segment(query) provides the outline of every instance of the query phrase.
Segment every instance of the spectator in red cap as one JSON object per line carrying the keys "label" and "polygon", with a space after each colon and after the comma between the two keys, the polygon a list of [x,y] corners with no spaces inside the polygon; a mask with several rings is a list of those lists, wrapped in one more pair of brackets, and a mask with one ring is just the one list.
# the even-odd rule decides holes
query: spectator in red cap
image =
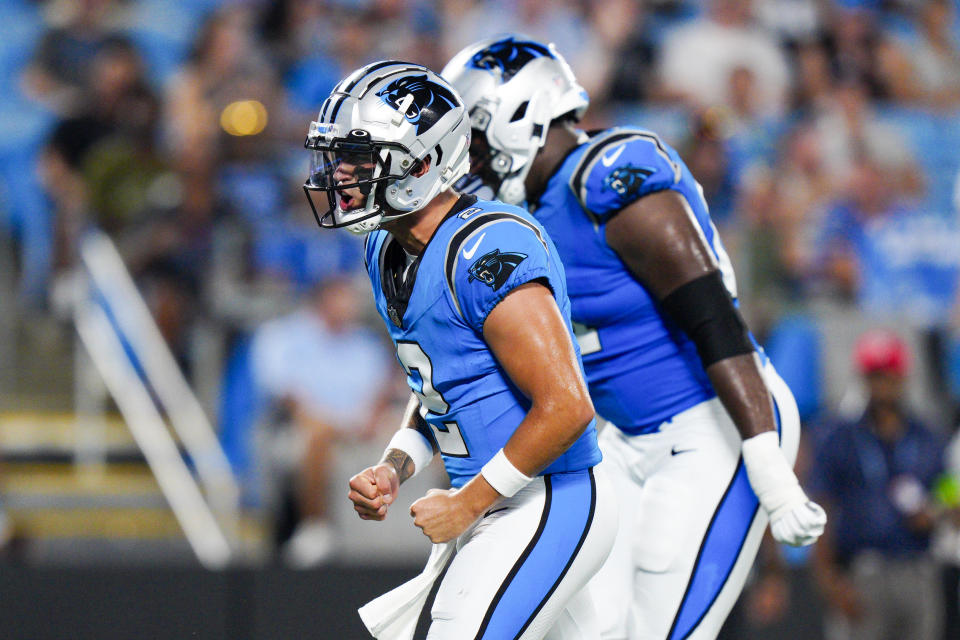
{"label": "spectator in red cap", "polygon": [[934,483],[943,470],[943,438],[922,425],[910,412],[905,401],[905,384],[910,371],[910,353],[904,341],[893,331],[875,330],[862,334],[854,349],[854,363],[867,388],[868,398],[863,414],[855,421],[840,421],[817,443],[810,483],[811,494],[828,511],[830,524],[815,550],[813,568],[827,605],[827,639],[881,640],[885,639],[940,640],[941,612],[938,573],[929,551],[935,509],[929,496]]}
{"label": "spectator in red cap", "polygon": [[902,380],[908,372],[910,361],[909,350],[901,338],[894,332],[882,329],[876,329],[864,333],[858,340],[855,347],[855,362],[860,375],[867,376],[877,373],[887,373]]}

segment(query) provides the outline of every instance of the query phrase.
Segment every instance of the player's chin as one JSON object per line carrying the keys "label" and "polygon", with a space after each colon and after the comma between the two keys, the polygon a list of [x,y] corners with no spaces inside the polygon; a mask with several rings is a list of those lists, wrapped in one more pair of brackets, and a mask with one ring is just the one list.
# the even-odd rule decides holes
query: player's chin
{"label": "player's chin", "polygon": [[448,542],[458,537],[444,533],[428,534],[424,533],[430,539],[433,544],[440,544]]}

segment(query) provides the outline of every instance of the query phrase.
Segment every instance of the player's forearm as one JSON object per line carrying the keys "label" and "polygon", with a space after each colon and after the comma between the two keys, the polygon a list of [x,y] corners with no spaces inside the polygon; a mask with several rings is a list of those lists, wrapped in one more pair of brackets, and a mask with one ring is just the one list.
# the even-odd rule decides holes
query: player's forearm
{"label": "player's forearm", "polygon": [[[503,448],[503,454],[522,484],[535,476],[565,452],[582,434],[593,417],[593,408],[587,397],[579,398],[571,396],[567,402],[545,406],[534,405]],[[500,492],[503,488],[503,477],[485,477],[490,473],[489,466],[485,466],[484,471],[478,474],[459,491],[459,495],[474,516],[478,517],[497,503],[503,496]]]}
{"label": "player's forearm", "polygon": [[[515,289],[491,311],[484,326],[484,337],[500,364],[521,393],[530,399],[530,409],[503,448],[504,460],[494,457],[494,462],[500,461],[501,475],[507,480],[506,485],[515,488],[522,478],[535,476],[569,448],[583,432],[593,417],[593,408],[569,332],[550,289],[532,281]],[[498,490],[496,479],[487,477]],[[517,482],[508,481],[512,475]]]}
{"label": "player's forearm", "polygon": [[380,461],[381,464],[388,464],[394,467],[401,484],[414,475],[416,468],[413,458],[406,452],[397,448],[388,448]]}
{"label": "player's forearm", "polygon": [[762,433],[776,429],[774,410],[770,394],[762,376],[755,355],[751,353],[726,358],[710,365],[706,371],[721,402],[731,417],[741,436],[745,440]]}
{"label": "player's forearm", "polygon": [[620,212],[607,226],[606,239],[635,276],[656,298],[664,315],[692,341],[718,395],[745,439],[774,428],[773,408],[759,369],[753,357],[754,349],[742,317],[728,289],[713,253],[697,225],[689,203],[679,194],[668,190],[643,197]]}
{"label": "player's forearm", "polygon": [[522,473],[528,476],[535,476],[548,466],[574,444],[588,426],[594,414],[593,406],[588,399],[572,394],[566,398],[549,401],[538,404],[534,403],[525,418],[503,448],[506,455],[512,464]]}
{"label": "player's forearm", "polygon": [[[404,434],[398,431],[391,443],[399,446],[388,446],[379,463],[392,465],[396,471],[401,484],[411,477],[429,462],[426,449],[413,434]],[[425,436],[429,428],[419,413],[420,403],[416,394],[412,394],[402,417],[400,429],[411,429],[425,441],[429,443],[430,457],[437,452],[432,442]]]}

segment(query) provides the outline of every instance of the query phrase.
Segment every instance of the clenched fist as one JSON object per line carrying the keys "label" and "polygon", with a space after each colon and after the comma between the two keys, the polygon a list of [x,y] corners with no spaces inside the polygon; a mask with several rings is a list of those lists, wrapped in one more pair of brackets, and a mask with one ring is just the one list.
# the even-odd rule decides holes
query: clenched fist
{"label": "clenched fist", "polygon": [[365,469],[351,478],[349,482],[350,490],[348,497],[354,504],[354,508],[361,519],[382,521],[386,516],[389,505],[393,503],[396,498],[399,487],[399,478],[395,468],[391,464],[382,463]]}
{"label": "clenched fist", "polygon": [[770,527],[773,537],[779,542],[795,546],[805,546],[813,543],[822,535],[827,519],[826,513],[818,504],[810,500],[783,507],[771,515]]}
{"label": "clenched fist", "polygon": [[455,489],[444,490],[436,489],[431,489],[425,496],[415,501],[411,507],[410,512],[414,518],[414,522],[433,543],[442,543],[458,537],[462,533],[473,523],[477,516],[458,496],[459,491]]}

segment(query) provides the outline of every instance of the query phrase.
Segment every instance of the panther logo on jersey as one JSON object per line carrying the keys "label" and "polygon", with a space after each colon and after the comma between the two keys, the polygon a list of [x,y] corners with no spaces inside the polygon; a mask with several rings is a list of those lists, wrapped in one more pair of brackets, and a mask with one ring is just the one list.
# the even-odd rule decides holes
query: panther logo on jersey
{"label": "panther logo on jersey", "polygon": [[502,81],[506,82],[531,60],[540,57],[554,57],[548,48],[539,43],[527,41],[517,41],[512,38],[508,38],[497,42],[478,52],[472,57],[466,66],[491,71],[500,70]]}
{"label": "panther logo on jersey", "polygon": [[457,106],[458,98],[447,88],[435,82],[431,81],[424,74],[417,76],[405,76],[392,82],[376,93],[385,103],[398,111],[401,102],[409,94],[413,94],[413,101],[403,115],[407,121],[417,126],[417,136],[426,131],[440,120],[444,114]]}
{"label": "panther logo on jersey", "polygon": [[603,190],[611,189],[622,196],[630,196],[635,194],[639,191],[647,177],[655,172],[650,169],[642,168],[627,164],[626,166],[617,168],[605,177],[603,184]]}
{"label": "panther logo on jersey", "polygon": [[497,248],[481,257],[469,267],[469,273],[468,282],[478,280],[486,284],[496,291],[501,287],[515,269],[528,255],[520,253],[501,253]]}

